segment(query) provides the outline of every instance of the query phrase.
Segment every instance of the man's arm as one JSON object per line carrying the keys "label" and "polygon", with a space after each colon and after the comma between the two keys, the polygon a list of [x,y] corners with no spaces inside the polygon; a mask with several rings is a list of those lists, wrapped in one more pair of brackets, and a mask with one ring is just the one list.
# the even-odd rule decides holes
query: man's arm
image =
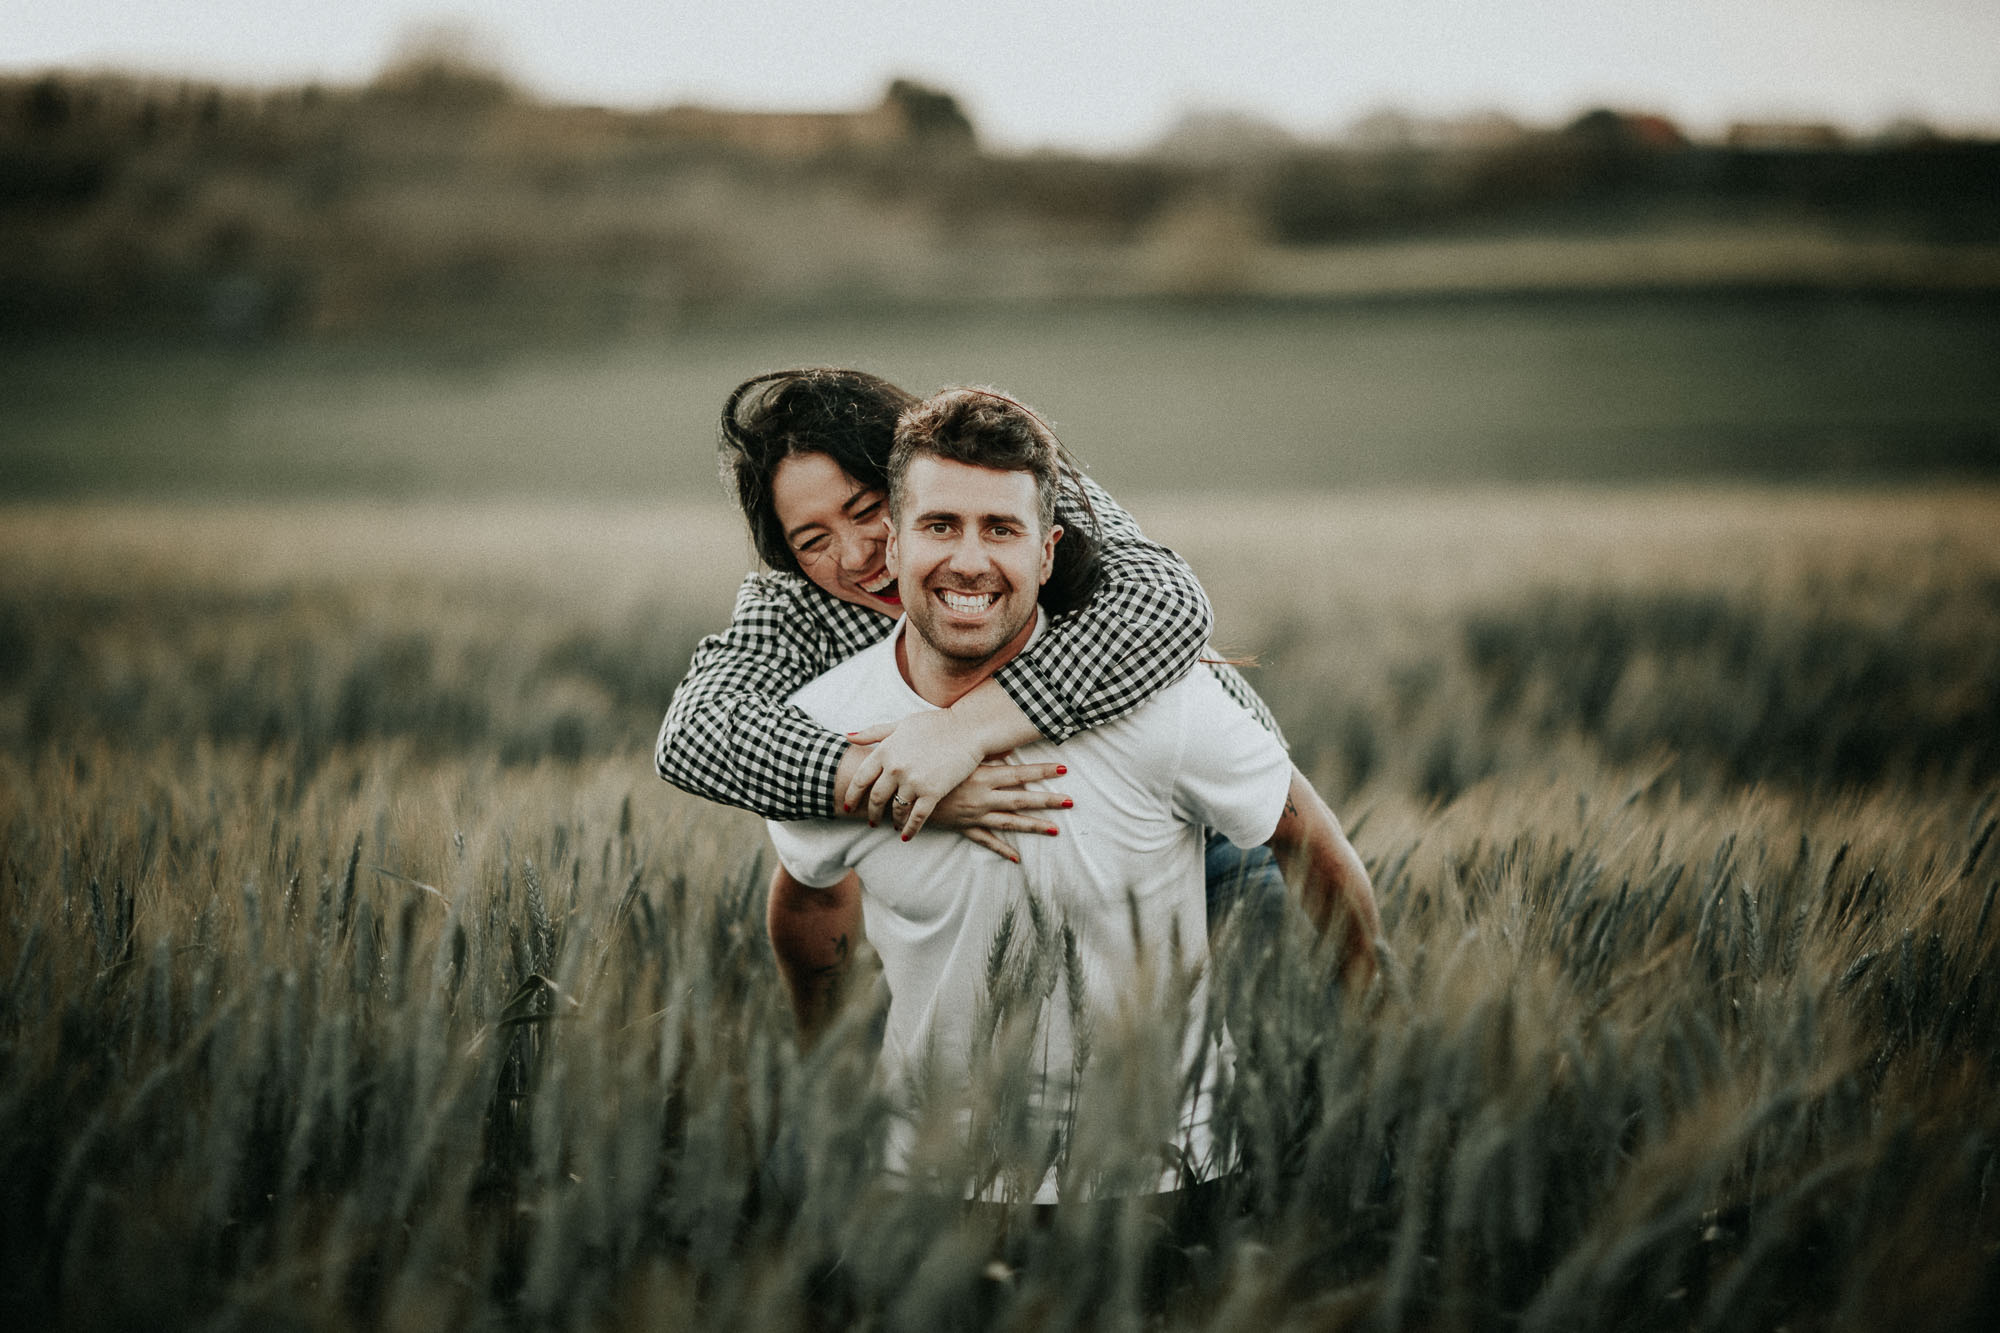
{"label": "man's arm", "polygon": [[1381,926],[1368,873],[1333,814],[1309,782],[1294,768],[1283,813],[1268,844],[1291,883],[1299,886],[1304,907],[1322,937],[1338,934],[1342,970],[1357,986],[1367,984],[1377,970]]}
{"label": "man's arm", "polygon": [[780,865],[773,878],[767,910],[767,932],[799,1025],[802,1044],[812,1044],[838,1009],[842,989],[854,949],[861,939],[861,884],[852,870],[838,884],[824,890],[803,884]]}

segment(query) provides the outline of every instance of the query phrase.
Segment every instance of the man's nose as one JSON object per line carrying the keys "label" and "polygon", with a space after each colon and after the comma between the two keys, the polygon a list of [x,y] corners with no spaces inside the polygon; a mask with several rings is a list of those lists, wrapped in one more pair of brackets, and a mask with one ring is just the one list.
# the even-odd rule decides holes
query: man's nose
{"label": "man's nose", "polygon": [[976,534],[968,532],[961,535],[952,545],[947,565],[955,574],[974,575],[985,572],[990,563],[990,556]]}

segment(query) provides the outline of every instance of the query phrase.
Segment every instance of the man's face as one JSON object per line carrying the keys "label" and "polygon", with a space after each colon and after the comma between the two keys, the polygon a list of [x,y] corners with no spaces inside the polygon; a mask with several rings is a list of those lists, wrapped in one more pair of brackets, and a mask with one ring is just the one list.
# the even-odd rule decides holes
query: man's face
{"label": "man's face", "polygon": [[1017,649],[1033,629],[1038,591],[1050,574],[1060,527],[1041,532],[1034,477],[1027,472],[1003,472],[922,455],[911,461],[905,479],[904,510],[890,540],[889,557],[911,625],[931,648],[961,669],[981,665],[1008,648]]}

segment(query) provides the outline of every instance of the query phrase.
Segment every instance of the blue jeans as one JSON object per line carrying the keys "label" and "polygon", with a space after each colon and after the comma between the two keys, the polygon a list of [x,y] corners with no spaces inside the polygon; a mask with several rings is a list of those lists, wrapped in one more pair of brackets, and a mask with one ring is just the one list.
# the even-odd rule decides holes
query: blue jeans
{"label": "blue jeans", "polygon": [[1206,831],[1205,865],[1207,909],[1211,936],[1232,912],[1246,912],[1236,927],[1251,944],[1269,944],[1283,927],[1289,913],[1289,900],[1282,872],[1268,846],[1240,849],[1218,832]]}

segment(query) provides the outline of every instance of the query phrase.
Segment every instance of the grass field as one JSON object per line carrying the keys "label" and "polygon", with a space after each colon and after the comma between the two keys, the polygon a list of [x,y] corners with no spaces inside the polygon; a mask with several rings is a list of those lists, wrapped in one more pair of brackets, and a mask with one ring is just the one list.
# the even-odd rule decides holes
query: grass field
{"label": "grass field", "polygon": [[823,363],[866,366],[922,393],[947,383],[996,383],[1039,407],[1114,495],[1140,490],[1251,494],[1386,485],[1469,486],[1492,481],[1854,480],[2000,476],[2000,299],[1987,295],[1891,297],[1839,292],[1717,292],[1312,302],[1084,303],[1010,309],[838,316],[690,329],[674,337],[562,348],[483,346],[484,327],[467,328],[468,347],[314,344],[271,347],[90,342],[0,346],[0,474],[13,497],[345,495],[359,497],[713,497],[715,411],[733,385],[759,369]]}
{"label": "grass field", "polygon": [[[1033,1327],[1134,1327],[1147,1224],[1138,1212],[1066,1210],[1005,1264],[955,1207],[874,1186],[865,999],[829,1040],[802,1056],[761,934],[762,834],[756,820],[684,797],[650,775],[651,734],[697,635],[722,623],[744,554],[731,517],[715,507],[494,504],[61,504],[0,513],[0,1306],[22,1327]],[[1372,870],[1397,960],[1394,984],[1350,1002],[1307,950],[1218,958],[1215,994],[1241,1054],[1222,1116],[1246,1158],[1240,1213],[1192,1263],[1196,1284],[1153,1322],[1176,1328],[1989,1328],[2000,1311],[2000,922],[2000,491],[1961,489],[1526,489],[1133,503],[1150,532],[1189,554],[1217,601],[1223,646],[1261,657],[1255,678]],[[1142,1072],[1151,1047],[1105,1034],[1095,1059]]]}

